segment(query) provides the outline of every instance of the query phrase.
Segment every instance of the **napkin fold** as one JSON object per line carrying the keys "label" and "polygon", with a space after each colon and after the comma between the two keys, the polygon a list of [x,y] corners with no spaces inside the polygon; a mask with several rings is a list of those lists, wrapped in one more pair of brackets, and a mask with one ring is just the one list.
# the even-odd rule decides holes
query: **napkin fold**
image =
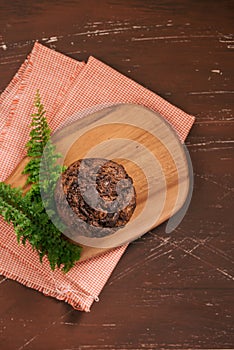
{"label": "napkin fold", "polygon": [[[11,173],[25,154],[25,145],[29,136],[29,127],[35,94],[37,89],[39,89],[50,126],[54,131],[66,122],[71,122],[77,118],[77,112],[82,118],[82,111],[90,110],[94,111],[109,105],[120,103],[133,103],[143,105],[161,114],[174,128],[183,143],[194,122],[194,117],[187,114],[155,94],[93,57],[89,58],[87,64],[77,61],[50,49],[36,42],[31,52],[10,83],[0,97],[0,181],[4,181]],[[93,302],[98,300],[98,296],[125,250],[127,246],[118,247],[99,256],[83,262],[79,262],[65,275],[59,270],[51,271],[47,258],[42,259],[44,264],[40,264],[37,252],[33,251],[29,243],[25,247],[18,245],[13,228],[0,218],[0,274],[42,292],[46,295],[68,302],[75,309],[89,311]]]}

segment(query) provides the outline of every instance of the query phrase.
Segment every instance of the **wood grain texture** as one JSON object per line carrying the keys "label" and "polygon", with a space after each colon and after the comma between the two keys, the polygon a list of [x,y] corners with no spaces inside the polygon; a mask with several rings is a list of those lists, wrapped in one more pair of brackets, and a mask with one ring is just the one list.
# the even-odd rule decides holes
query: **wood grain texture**
{"label": "wood grain texture", "polygon": [[25,1],[21,3],[0,0],[0,90],[4,89],[31,48],[36,39],[48,46],[80,60],[85,60],[92,54],[196,117],[196,122],[186,142],[193,164],[195,185],[191,204],[183,221],[171,235],[165,234],[165,223],[130,245],[102,292],[100,302],[94,305],[90,314],[81,313],[73,310],[67,305],[1,277],[0,282],[0,336],[1,350],[40,350],[46,348],[52,350],[81,350],[206,349],[234,349],[233,296],[234,292],[233,275],[233,108],[233,92],[234,7],[232,1],[167,1],[141,0],[117,1],[106,0],[94,1]]}
{"label": "wood grain texture", "polygon": [[[74,122],[64,127],[53,135],[52,140],[57,152],[63,156],[60,160],[61,165],[69,166],[76,161],[87,158],[101,158],[113,160],[123,165],[128,174],[132,179],[136,194],[136,207],[130,220],[123,228],[108,236],[101,238],[90,238],[79,233],[79,223],[77,223],[76,230],[69,228],[70,212],[67,220],[68,230],[64,232],[65,236],[83,247],[80,261],[96,256],[111,248],[117,247],[132,241],[138,238],[168,219],[183,206],[189,191],[189,173],[186,155],[179,139],[175,132],[161,116],[147,108],[132,104],[120,104],[100,110]],[[27,177],[22,172],[29,159],[24,158],[13,172],[7,179],[6,183],[14,187],[23,187],[25,194],[30,187],[25,185]],[[67,202],[64,195],[64,206]]]}

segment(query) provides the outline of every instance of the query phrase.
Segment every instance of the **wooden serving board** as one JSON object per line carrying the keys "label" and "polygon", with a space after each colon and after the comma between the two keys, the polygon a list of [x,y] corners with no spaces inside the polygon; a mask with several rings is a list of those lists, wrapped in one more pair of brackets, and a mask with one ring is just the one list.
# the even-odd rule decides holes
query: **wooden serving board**
{"label": "wooden serving board", "polygon": [[[126,226],[110,236],[102,238],[89,238],[79,235],[67,235],[69,239],[83,246],[81,261],[82,260],[95,256],[107,250],[138,238],[170,217],[181,208],[187,197],[189,186],[189,174],[186,155],[176,133],[160,115],[142,106],[129,104],[120,104],[106,108],[80,119],[80,115],[75,116],[76,121],[64,127],[55,133],[52,138],[58,152],[63,155],[61,162],[67,166],[79,159],[96,157],[110,159],[122,164],[132,178],[136,192],[137,203],[133,216]],[[29,159],[25,158],[6,181],[13,186],[24,186],[26,178],[21,172]]]}

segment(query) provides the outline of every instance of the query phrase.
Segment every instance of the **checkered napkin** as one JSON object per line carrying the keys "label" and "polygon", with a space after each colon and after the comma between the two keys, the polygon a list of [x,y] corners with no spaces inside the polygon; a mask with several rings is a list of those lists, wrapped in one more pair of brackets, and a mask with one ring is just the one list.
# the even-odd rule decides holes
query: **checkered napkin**
{"label": "checkered napkin", "polygon": [[[60,126],[78,112],[89,109],[100,109],[100,106],[110,105],[118,103],[133,103],[143,105],[159,113],[167,119],[177,132],[181,140],[185,139],[194,121],[193,117],[176,108],[160,97],[101,62],[93,57],[89,58],[87,64],[72,59],[45,47],[36,42],[32,51],[10,83],[0,97],[0,181],[4,181],[11,173],[25,154],[25,144],[28,138],[31,115],[34,109],[33,104],[36,90],[39,89],[51,128],[54,130]],[[77,264],[65,275],[59,270],[52,272],[46,258],[40,264],[37,252],[33,251],[28,243],[25,247],[18,245],[13,229],[0,218],[0,274],[58,299],[66,301],[76,309],[89,311],[93,301],[97,300],[102,289],[125,250],[126,246],[116,248],[99,256]]]}

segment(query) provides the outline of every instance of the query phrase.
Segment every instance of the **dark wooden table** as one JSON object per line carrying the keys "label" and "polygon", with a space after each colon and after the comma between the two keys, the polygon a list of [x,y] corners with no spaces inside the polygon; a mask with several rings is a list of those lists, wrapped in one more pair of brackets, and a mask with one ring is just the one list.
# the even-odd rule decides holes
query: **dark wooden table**
{"label": "dark wooden table", "polygon": [[8,279],[0,276],[0,349],[5,350],[66,350],[181,349],[234,349],[233,297],[234,293],[233,260],[233,127],[234,87],[233,83],[234,17],[234,2],[226,0],[198,1],[137,0],[63,1],[0,1],[0,90],[4,89],[31,49],[36,39],[48,46],[77,59],[84,60],[93,55],[152,90],[187,112],[196,116],[196,122],[186,142],[193,163],[195,184],[191,204],[183,221],[171,235],[165,234],[165,224],[131,244],[103,290],[100,302],[93,305],[91,313],[76,312],[68,305],[48,297]]}

